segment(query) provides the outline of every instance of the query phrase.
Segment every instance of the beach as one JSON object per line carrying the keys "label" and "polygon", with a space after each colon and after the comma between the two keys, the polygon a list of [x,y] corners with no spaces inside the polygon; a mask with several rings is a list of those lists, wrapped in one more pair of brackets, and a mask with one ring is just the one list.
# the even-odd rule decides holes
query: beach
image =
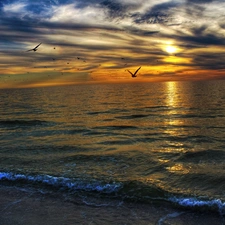
{"label": "beach", "polygon": [[78,199],[77,202],[68,200],[64,197],[57,194],[48,195],[31,190],[19,188],[3,186],[0,186],[0,225],[44,225],[42,224],[54,225],[90,224],[109,225],[115,224],[120,225],[136,224],[147,225],[167,225],[165,224],[180,225],[184,224],[187,225],[213,225],[220,225],[224,223],[222,217],[215,213],[197,212],[178,209],[165,203],[165,205],[133,203],[125,202],[117,206],[104,206],[104,202],[101,206],[88,205]]}

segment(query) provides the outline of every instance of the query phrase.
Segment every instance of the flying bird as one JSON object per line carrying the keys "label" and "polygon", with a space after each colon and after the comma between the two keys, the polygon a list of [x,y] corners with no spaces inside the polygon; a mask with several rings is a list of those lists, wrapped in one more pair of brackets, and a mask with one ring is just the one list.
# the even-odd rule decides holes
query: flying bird
{"label": "flying bird", "polygon": [[131,75],[133,77],[138,77],[136,75],[138,71],[139,71],[141,67],[139,67],[135,72],[135,73],[130,72],[132,71],[127,70]]}
{"label": "flying bird", "polygon": [[36,47],[35,47],[32,49],[26,51],[37,51],[37,48],[43,43],[38,44]]}

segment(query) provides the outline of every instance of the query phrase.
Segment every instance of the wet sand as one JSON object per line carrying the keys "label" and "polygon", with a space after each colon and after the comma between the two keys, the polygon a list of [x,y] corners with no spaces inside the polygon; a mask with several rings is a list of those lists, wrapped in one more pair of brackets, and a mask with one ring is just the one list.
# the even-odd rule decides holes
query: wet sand
{"label": "wet sand", "polygon": [[219,225],[224,224],[223,218],[217,214],[206,212],[183,211],[166,204],[165,205],[130,203],[124,203],[115,202],[107,206],[105,203],[94,205],[89,201],[80,202],[80,200],[72,201],[58,194],[48,195],[19,188],[12,187],[0,186],[0,225],[75,225],[73,224],[90,225],[98,224],[103,225],[110,225],[114,224],[119,225],[181,225]]}

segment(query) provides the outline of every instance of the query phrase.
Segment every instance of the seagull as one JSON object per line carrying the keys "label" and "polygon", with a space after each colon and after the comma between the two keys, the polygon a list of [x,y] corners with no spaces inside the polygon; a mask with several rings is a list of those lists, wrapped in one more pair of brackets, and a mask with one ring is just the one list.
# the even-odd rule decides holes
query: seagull
{"label": "seagull", "polygon": [[139,67],[135,72],[135,73],[130,72],[132,71],[127,70],[131,75],[133,77],[138,77],[136,75],[139,70],[141,67]]}
{"label": "seagull", "polygon": [[26,51],[37,51],[37,48],[43,43],[38,44],[36,47],[35,47],[32,49]]}

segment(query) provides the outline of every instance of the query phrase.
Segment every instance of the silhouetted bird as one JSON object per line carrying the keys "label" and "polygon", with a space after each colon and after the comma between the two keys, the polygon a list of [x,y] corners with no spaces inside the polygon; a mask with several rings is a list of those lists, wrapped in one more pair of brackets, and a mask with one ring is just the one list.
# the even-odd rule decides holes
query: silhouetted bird
{"label": "silhouetted bird", "polygon": [[136,75],[139,70],[141,67],[139,67],[135,72],[135,73],[130,72],[132,71],[127,70],[131,75],[133,77],[138,77]]}
{"label": "silhouetted bird", "polygon": [[37,48],[43,43],[41,43],[39,44],[34,48],[26,51],[37,51]]}

